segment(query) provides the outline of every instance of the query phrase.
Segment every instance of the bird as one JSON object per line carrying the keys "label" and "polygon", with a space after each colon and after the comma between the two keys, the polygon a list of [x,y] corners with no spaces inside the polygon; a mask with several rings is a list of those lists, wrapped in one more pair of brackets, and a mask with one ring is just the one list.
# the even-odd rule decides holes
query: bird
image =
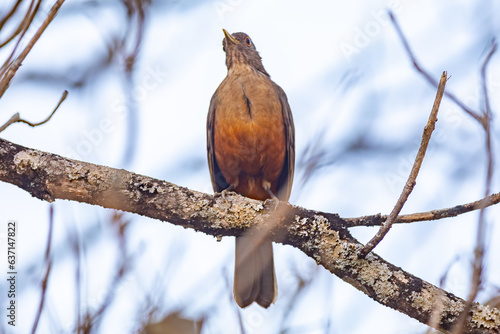
{"label": "bird", "polygon": [[[253,199],[260,200],[271,199],[288,202],[293,181],[295,154],[295,132],[292,114],[287,97],[282,88],[272,81],[252,40],[246,33],[238,32],[231,34],[224,29],[223,47],[226,57],[227,74],[216,90],[211,99],[207,119],[207,152],[210,175],[214,192],[223,194],[232,191]],[[243,309],[254,302],[267,309],[277,299],[277,288],[272,243],[266,236],[257,242],[248,232],[235,238],[235,266],[233,292],[236,303]]]}

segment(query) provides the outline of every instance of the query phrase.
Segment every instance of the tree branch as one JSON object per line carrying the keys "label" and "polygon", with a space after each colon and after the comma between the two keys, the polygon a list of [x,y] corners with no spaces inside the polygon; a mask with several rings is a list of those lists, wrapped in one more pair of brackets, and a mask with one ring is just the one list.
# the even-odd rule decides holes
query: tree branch
{"label": "tree branch", "polygon": [[[477,229],[476,245],[474,251],[474,259],[472,265],[473,270],[471,280],[471,285],[465,308],[455,327],[454,334],[459,334],[463,333],[463,329],[467,314],[477,296],[482,284],[482,277],[486,240],[486,207],[481,207],[479,214],[479,219]],[[483,97],[485,105],[483,113],[482,112],[484,122],[482,124],[485,131],[485,141],[487,160],[487,168],[485,184],[485,196],[490,195],[491,184],[493,173],[493,166],[494,162],[492,150],[491,133],[491,128],[492,118],[486,81],[486,69],[493,55],[496,51],[497,46],[495,41],[493,41],[490,51],[484,61],[481,71],[483,93]]]}
{"label": "tree branch", "polygon": [[9,84],[24,60],[33,47],[47,27],[51,22],[54,18],[65,0],[57,0],[52,7],[44,21],[27,45],[20,54],[10,65],[7,70],[2,76],[0,80],[0,96],[1,98],[9,86]]}
{"label": "tree branch", "polygon": [[[491,187],[491,182],[493,174],[493,157],[491,137],[491,126],[492,118],[486,82],[486,69],[497,47],[496,41],[493,39],[490,50],[484,61],[481,69],[482,89],[485,107],[481,113],[472,110],[452,94],[447,93],[447,96],[467,113],[480,123],[485,132],[485,142],[487,158],[487,171],[485,191],[485,198],[489,196]],[[481,287],[481,279],[483,268],[483,261],[485,250],[485,233],[486,229],[485,210],[486,206],[481,206],[480,209],[477,231],[476,244],[474,251],[474,260],[472,265],[472,269],[471,285],[464,309],[454,327],[452,334],[460,334],[466,331],[465,326],[469,312],[478,293]],[[432,84],[436,87],[436,83],[433,79],[432,76],[419,65],[401,29],[392,12],[389,13],[390,18],[403,45],[415,68],[419,72]]]}
{"label": "tree branch", "polygon": [[[0,139],[0,180],[16,185],[38,198],[51,202],[57,199],[67,199],[135,213],[199,231],[215,236],[240,236],[247,228],[264,229],[267,221],[273,214],[273,201],[263,202],[249,199],[233,193],[226,194],[224,198],[198,192],[163,181],[122,170],[68,159],[60,156],[31,149]],[[363,259],[358,259],[358,253],[363,245],[353,238],[338,215],[309,210],[281,203],[289,209],[269,235],[270,240],[296,247],[333,273],[379,303],[399,311],[423,323],[430,324],[442,332],[449,333],[465,305],[465,301],[389,263],[372,252]],[[494,333],[500,331],[500,310],[474,303],[467,319],[466,328],[469,333]],[[440,312],[436,318],[435,312],[438,306]]]}
{"label": "tree branch", "polygon": [[36,331],[44,306],[47,288],[49,276],[52,266],[52,260],[50,257],[50,251],[52,242],[53,228],[53,222],[54,218],[53,211],[53,207],[51,204],[49,214],[49,231],[46,250],[45,253],[45,259],[46,269],[44,277],[41,283],[41,296],[39,306],[32,329],[32,334],[36,333]]}
{"label": "tree branch", "polygon": [[4,131],[6,128],[13,124],[17,122],[19,122],[27,124],[32,127],[34,127],[42,125],[48,122],[52,117],[66,98],[68,94],[68,93],[65,89],[62,96],[54,110],[51,113],[47,118],[40,122],[34,123],[31,122],[21,118],[19,113],[15,113],[6,123],[1,126],[0,127],[0,132]]}
{"label": "tree branch", "polygon": [[0,19],[0,32],[4,26],[14,14],[17,10],[22,0],[17,0],[12,6],[10,10]]}
{"label": "tree branch", "polygon": [[427,124],[424,128],[421,143],[411,170],[402,192],[397,202],[389,216],[373,238],[361,249],[360,256],[364,257],[376,247],[378,243],[382,240],[389,231],[399,214],[402,208],[406,202],[416,183],[416,179],[423,161],[432,133],[434,130],[437,119],[437,115],[446,84],[447,78],[446,72],[443,72],[440,80],[439,85],[435,99]]}
{"label": "tree branch", "polygon": [[[417,71],[423,75],[430,84],[437,88],[438,88],[439,84],[419,63],[416,58],[416,57],[411,49],[407,40],[403,33],[401,28],[394,15],[392,11],[389,11],[389,16],[404,47],[412,63]],[[466,106],[463,102],[450,92],[447,91],[443,94],[446,96],[456,104],[463,110],[472,117],[479,122],[483,124],[484,123],[484,119],[474,111]]]}
{"label": "tree branch", "polygon": [[[447,208],[425,212],[397,216],[395,223],[409,223],[423,221],[430,221],[453,217],[476,210],[494,205],[500,202],[500,192],[486,197],[480,200],[465,204],[459,205],[449,208]],[[344,218],[344,220],[346,227],[367,226],[380,226],[386,221],[388,216],[377,214],[378,215],[373,215],[354,218]]]}

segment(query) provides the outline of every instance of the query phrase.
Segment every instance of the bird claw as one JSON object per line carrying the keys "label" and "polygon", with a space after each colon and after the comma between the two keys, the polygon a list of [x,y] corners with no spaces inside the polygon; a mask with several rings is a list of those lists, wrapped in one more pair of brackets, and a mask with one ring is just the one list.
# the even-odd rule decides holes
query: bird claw
{"label": "bird claw", "polygon": [[278,207],[280,202],[276,195],[271,191],[271,183],[267,181],[264,181],[263,184],[264,189],[269,193],[270,197],[270,198],[266,200],[266,202],[269,201],[274,205],[274,211],[276,211]]}
{"label": "bird claw", "polygon": [[278,207],[279,207],[280,201],[276,196],[274,196],[266,200],[266,202],[269,201],[269,206],[272,207],[273,207],[274,211],[277,211]]}
{"label": "bird claw", "polygon": [[230,205],[230,204],[226,198],[226,196],[228,193],[233,191],[233,189],[234,188],[231,187],[227,188],[218,193],[216,193],[216,195],[222,197],[225,202],[229,207]]}

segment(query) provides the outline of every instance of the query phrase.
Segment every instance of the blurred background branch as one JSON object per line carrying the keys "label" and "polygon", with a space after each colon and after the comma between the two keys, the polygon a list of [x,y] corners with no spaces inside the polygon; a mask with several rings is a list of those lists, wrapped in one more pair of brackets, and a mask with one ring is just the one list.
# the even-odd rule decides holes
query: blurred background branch
{"label": "blurred background branch", "polygon": [[[35,0],[33,0],[30,5],[28,12],[24,19],[21,23],[16,31],[15,36],[20,31],[21,33],[17,43],[11,54],[0,70],[0,99],[7,89],[12,79],[28,54],[57,13],[64,2],[64,0],[57,0],[47,15],[42,24],[25,47],[17,57],[11,62],[17,48],[33,21],[34,17],[38,11],[42,0],[38,0],[33,11],[30,11]],[[7,18],[10,16],[7,13]]]}
{"label": "blurred background branch", "polygon": [[[205,116],[212,91],[225,75],[220,28],[248,32],[261,49],[266,67],[272,69],[273,79],[287,91],[297,124],[297,171],[291,201],[300,206],[357,218],[338,220],[345,226],[379,226],[387,216],[366,214],[390,211],[410,169],[433,92],[408,65],[397,31],[394,37],[386,2],[344,3],[319,2],[313,11],[302,3],[216,0],[160,1],[112,0],[108,1],[74,0],[64,5],[31,50],[0,100],[2,111],[21,110],[24,119],[41,119],[63,90],[71,91],[62,111],[46,125],[30,132],[28,127],[9,127],[1,135],[10,141],[79,160],[131,170],[181,184],[201,192],[210,192],[204,145]],[[141,330],[151,324],[204,319],[202,333],[322,331],[364,333],[379,328],[382,333],[424,332],[417,322],[370,301],[294,248],[277,246],[277,272],[280,289],[278,303],[266,313],[254,308],[237,311],[231,303],[231,288],[227,285],[232,239],[216,243],[209,237],[125,213],[128,260],[133,258],[134,266],[115,282],[124,259],[114,221],[114,211],[57,200],[51,274],[38,331],[91,331],[98,332]],[[449,91],[462,99],[458,109],[444,99],[439,124],[427,151],[430,166],[421,170],[420,181],[395,223],[455,217],[427,224],[396,225],[376,251],[389,261],[465,299],[470,293],[475,241],[471,222],[482,206],[492,206],[485,213],[484,222],[498,217],[498,194],[484,197],[483,170],[488,158],[483,149],[485,137],[459,108],[465,107],[481,119],[484,104],[491,110],[498,108],[498,57],[484,62],[498,33],[498,4],[484,1],[459,6],[452,3],[390,3],[412,46],[430,76],[436,78],[444,67],[450,74]],[[22,222],[24,274],[29,283],[20,287],[23,305],[39,305],[39,281],[45,272],[43,252],[48,225],[39,220],[47,206],[7,183],[1,183],[2,217],[12,216]],[[13,0],[0,3],[0,73],[4,75],[43,25],[55,0]],[[481,288],[476,300],[492,307],[499,292],[497,224],[487,224],[486,252],[482,253]],[[496,123],[491,123],[491,151],[495,155],[500,132]],[[375,231],[360,228],[349,231],[365,243]],[[481,69],[481,90],[477,88],[475,64]],[[23,317],[34,317],[36,310],[23,309]],[[67,239],[60,236],[65,226],[72,231]],[[92,318],[95,326],[83,327],[84,320]],[[498,178],[493,177],[491,190],[499,188]],[[70,301],[75,303],[74,312],[65,311]],[[98,319],[94,316],[102,305],[107,305]],[[456,203],[469,203],[441,210]],[[342,48],[348,43],[351,54]],[[436,279],[446,274],[442,284]],[[359,314],[367,315],[360,323]]]}
{"label": "blurred background branch", "polygon": [[58,109],[59,107],[66,98],[69,92],[65,91],[64,92],[60,100],[57,105],[48,117],[42,121],[35,123],[25,120],[21,118],[19,113],[15,113],[6,123],[1,126],[0,127],[0,132],[4,131],[6,128],[13,124],[17,122],[19,122],[27,124],[32,127],[34,127],[42,125],[48,122],[52,117]]}
{"label": "blurred background branch", "polygon": [[41,288],[40,286],[41,294],[40,301],[38,309],[35,318],[32,329],[33,334],[36,332],[41,315],[44,308],[45,301],[47,290],[48,281],[52,266],[52,261],[50,257],[50,253],[52,241],[53,229],[53,221],[54,217],[53,212],[53,206],[50,206],[49,221],[49,234],[47,240],[47,244],[45,252],[45,265],[46,269],[45,274],[41,282]]}

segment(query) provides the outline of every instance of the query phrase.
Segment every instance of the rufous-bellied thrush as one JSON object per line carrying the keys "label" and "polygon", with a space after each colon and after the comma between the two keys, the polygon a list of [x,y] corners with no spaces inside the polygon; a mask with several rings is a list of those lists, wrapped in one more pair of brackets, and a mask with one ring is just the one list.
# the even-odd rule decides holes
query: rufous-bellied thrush
{"label": "rufous-bellied thrush", "polygon": [[[290,107],[285,92],[271,80],[251,39],[247,34],[239,32],[231,35],[224,29],[223,47],[226,57],[227,75],[213,95],[210,104],[207,123],[207,145],[209,166],[212,184],[215,192],[219,192],[232,190],[244,196],[259,200],[277,197],[280,201],[287,201],[290,195],[294,171],[295,150],[294,141],[294,126]],[[234,297],[239,307],[246,307],[255,301],[265,309],[276,300],[277,288],[274,267],[272,243],[266,238],[258,242],[247,234],[236,238],[234,286]]]}

